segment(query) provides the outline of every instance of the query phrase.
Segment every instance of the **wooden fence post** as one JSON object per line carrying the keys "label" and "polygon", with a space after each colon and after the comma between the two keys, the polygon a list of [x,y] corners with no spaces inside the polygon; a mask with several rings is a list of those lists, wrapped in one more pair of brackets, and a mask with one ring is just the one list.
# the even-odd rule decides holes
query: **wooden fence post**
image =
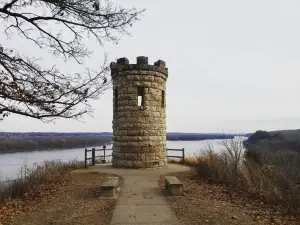
{"label": "wooden fence post", "polygon": [[95,148],[92,148],[92,164],[94,167],[95,163]]}
{"label": "wooden fence post", "polygon": [[185,150],[186,149],[182,148],[183,156],[183,161],[182,161],[184,165],[185,163]]}
{"label": "wooden fence post", "polygon": [[87,168],[87,149],[85,147],[85,168]]}
{"label": "wooden fence post", "polygon": [[107,148],[103,147],[104,151],[104,160],[106,160],[106,149]]}

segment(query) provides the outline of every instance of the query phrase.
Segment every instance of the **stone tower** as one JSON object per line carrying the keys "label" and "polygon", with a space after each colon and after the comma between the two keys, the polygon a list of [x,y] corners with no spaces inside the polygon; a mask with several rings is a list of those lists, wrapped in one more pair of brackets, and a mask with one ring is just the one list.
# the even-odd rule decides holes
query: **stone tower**
{"label": "stone tower", "polygon": [[159,60],[152,65],[148,65],[148,57],[139,56],[136,64],[129,64],[128,58],[119,58],[116,63],[112,62],[110,66],[113,83],[113,144],[112,163],[113,167],[136,168],[165,167],[167,163],[166,136],[166,103],[165,99],[166,81],[169,73],[164,61]]}

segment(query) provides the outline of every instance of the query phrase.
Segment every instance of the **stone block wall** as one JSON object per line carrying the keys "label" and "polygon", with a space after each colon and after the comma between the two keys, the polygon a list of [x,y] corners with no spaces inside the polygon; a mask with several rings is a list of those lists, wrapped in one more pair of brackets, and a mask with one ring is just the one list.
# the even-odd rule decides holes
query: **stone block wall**
{"label": "stone block wall", "polygon": [[[113,91],[114,95],[113,102],[113,156],[112,163],[114,167],[133,168],[166,167],[167,161],[166,136],[166,102],[165,98],[166,82],[168,75],[168,71],[163,61],[159,60],[153,65],[148,65],[148,57],[137,57],[137,64],[129,64],[128,59],[124,58],[118,59],[116,63],[111,63],[111,69],[113,81]],[[138,105],[138,95],[142,95],[142,104]],[[142,94],[138,92],[142,89]]]}

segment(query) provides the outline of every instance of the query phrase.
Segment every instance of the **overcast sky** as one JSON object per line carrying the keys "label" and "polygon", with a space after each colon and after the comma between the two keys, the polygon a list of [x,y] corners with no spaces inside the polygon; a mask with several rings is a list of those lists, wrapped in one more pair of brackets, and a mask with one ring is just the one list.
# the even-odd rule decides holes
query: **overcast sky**
{"label": "overcast sky", "polygon": [[[300,1],[294,0],[254,0],[250,1],[232,0],[187,0],[183,1],[175,0],[114,0],[115,3],[146,10],[142,18],[130,29],[131,37],[124,36],[118,45],[106,44],[104,48],[97,48],[95,53],[89,60],[88,65],[95,68],[102,63],[104,52],[109,52],[109,59],[113,60],[120,57],[128,57],[131,63],[136,63],[136,56],[148,56],[151,63],[159,59],[166,61],[169,72],[166,95],[167,113],[167,132],[217,132],[221,131],[230,132],[252,132],[258,130],[295,129],[300,128],[300,7]],[[46,124],[36,120],[17,116],[11,116],[0,124],[0,129],[4,131],[14,131],[25,132],[29,131],[52,132],[91,132],[112,131],[112,92],[107,90],[99,100],[92,102],[95,109],[93,117],[85,116],[82,123],[74,120],[60,119],[54,124]],[[26,51],[26,45],[18,45],[17,49]]]}

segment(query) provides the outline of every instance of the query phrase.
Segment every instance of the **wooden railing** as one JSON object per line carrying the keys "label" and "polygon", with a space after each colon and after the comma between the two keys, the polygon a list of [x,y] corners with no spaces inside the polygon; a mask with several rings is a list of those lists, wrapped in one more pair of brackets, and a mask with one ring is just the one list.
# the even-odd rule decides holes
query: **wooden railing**
{"label": "wooden railing", "polygon": [[[108,149],[105,147],[101,148],[103,149],[98,149],[94,148],[90,149],[85,149],[85,166],[87,169],[87,162],[88,160],[92,160],[92,165],[94,166],[96,162],[96,158],[101,158],[102,162],[105,163],[107,157],[111,157],[112,155],[113,154],[108,155],[107,156],[106,151],[112,151],[112,149]],[[100,153],[104,152],[103,153],[102,155],[96,155],[96,152],[102,152]],[[92,156],[90,157],[88,157],[88,152],[91,152],[92,154]]]}
{"label": "wooden railing", "polygon": [[167,155],[168,158],[181,158],[182,159],[182,163],[185,164],[185,149],[183,148],[181,149],[167,149],[167,151],[181,151],[182,152],[182,156]]}
{"label": "wooden railing", "polygon": [[[87,162],[88,160],[92,160],[92,165],[94,166],[96,162],[96,158],[102,158],[102,162],[105,163],[106,161],[106,157],[111,157],[112,155],[113,154],[108,155],[107,156],[106,151],[112,151],[112,149],[106,149],[105,147],[101,149],[99,149],[93,148],[89,150],[90,149],[85,149],[85,167],[87,167]],[[185,149],[183,148],[181,149],[167,149],[167,153],[169,151],[180,151],[182,152],[182,156],[167,155],[168,158],[178,158],[182,159],[182,162],[184,165],[185,161]],[[101,155],[96,156],[96,152],[103,152],[103,154]],[[92,154],[92,156],[90,157],[88,157],[88,152],[91,152]]]}

